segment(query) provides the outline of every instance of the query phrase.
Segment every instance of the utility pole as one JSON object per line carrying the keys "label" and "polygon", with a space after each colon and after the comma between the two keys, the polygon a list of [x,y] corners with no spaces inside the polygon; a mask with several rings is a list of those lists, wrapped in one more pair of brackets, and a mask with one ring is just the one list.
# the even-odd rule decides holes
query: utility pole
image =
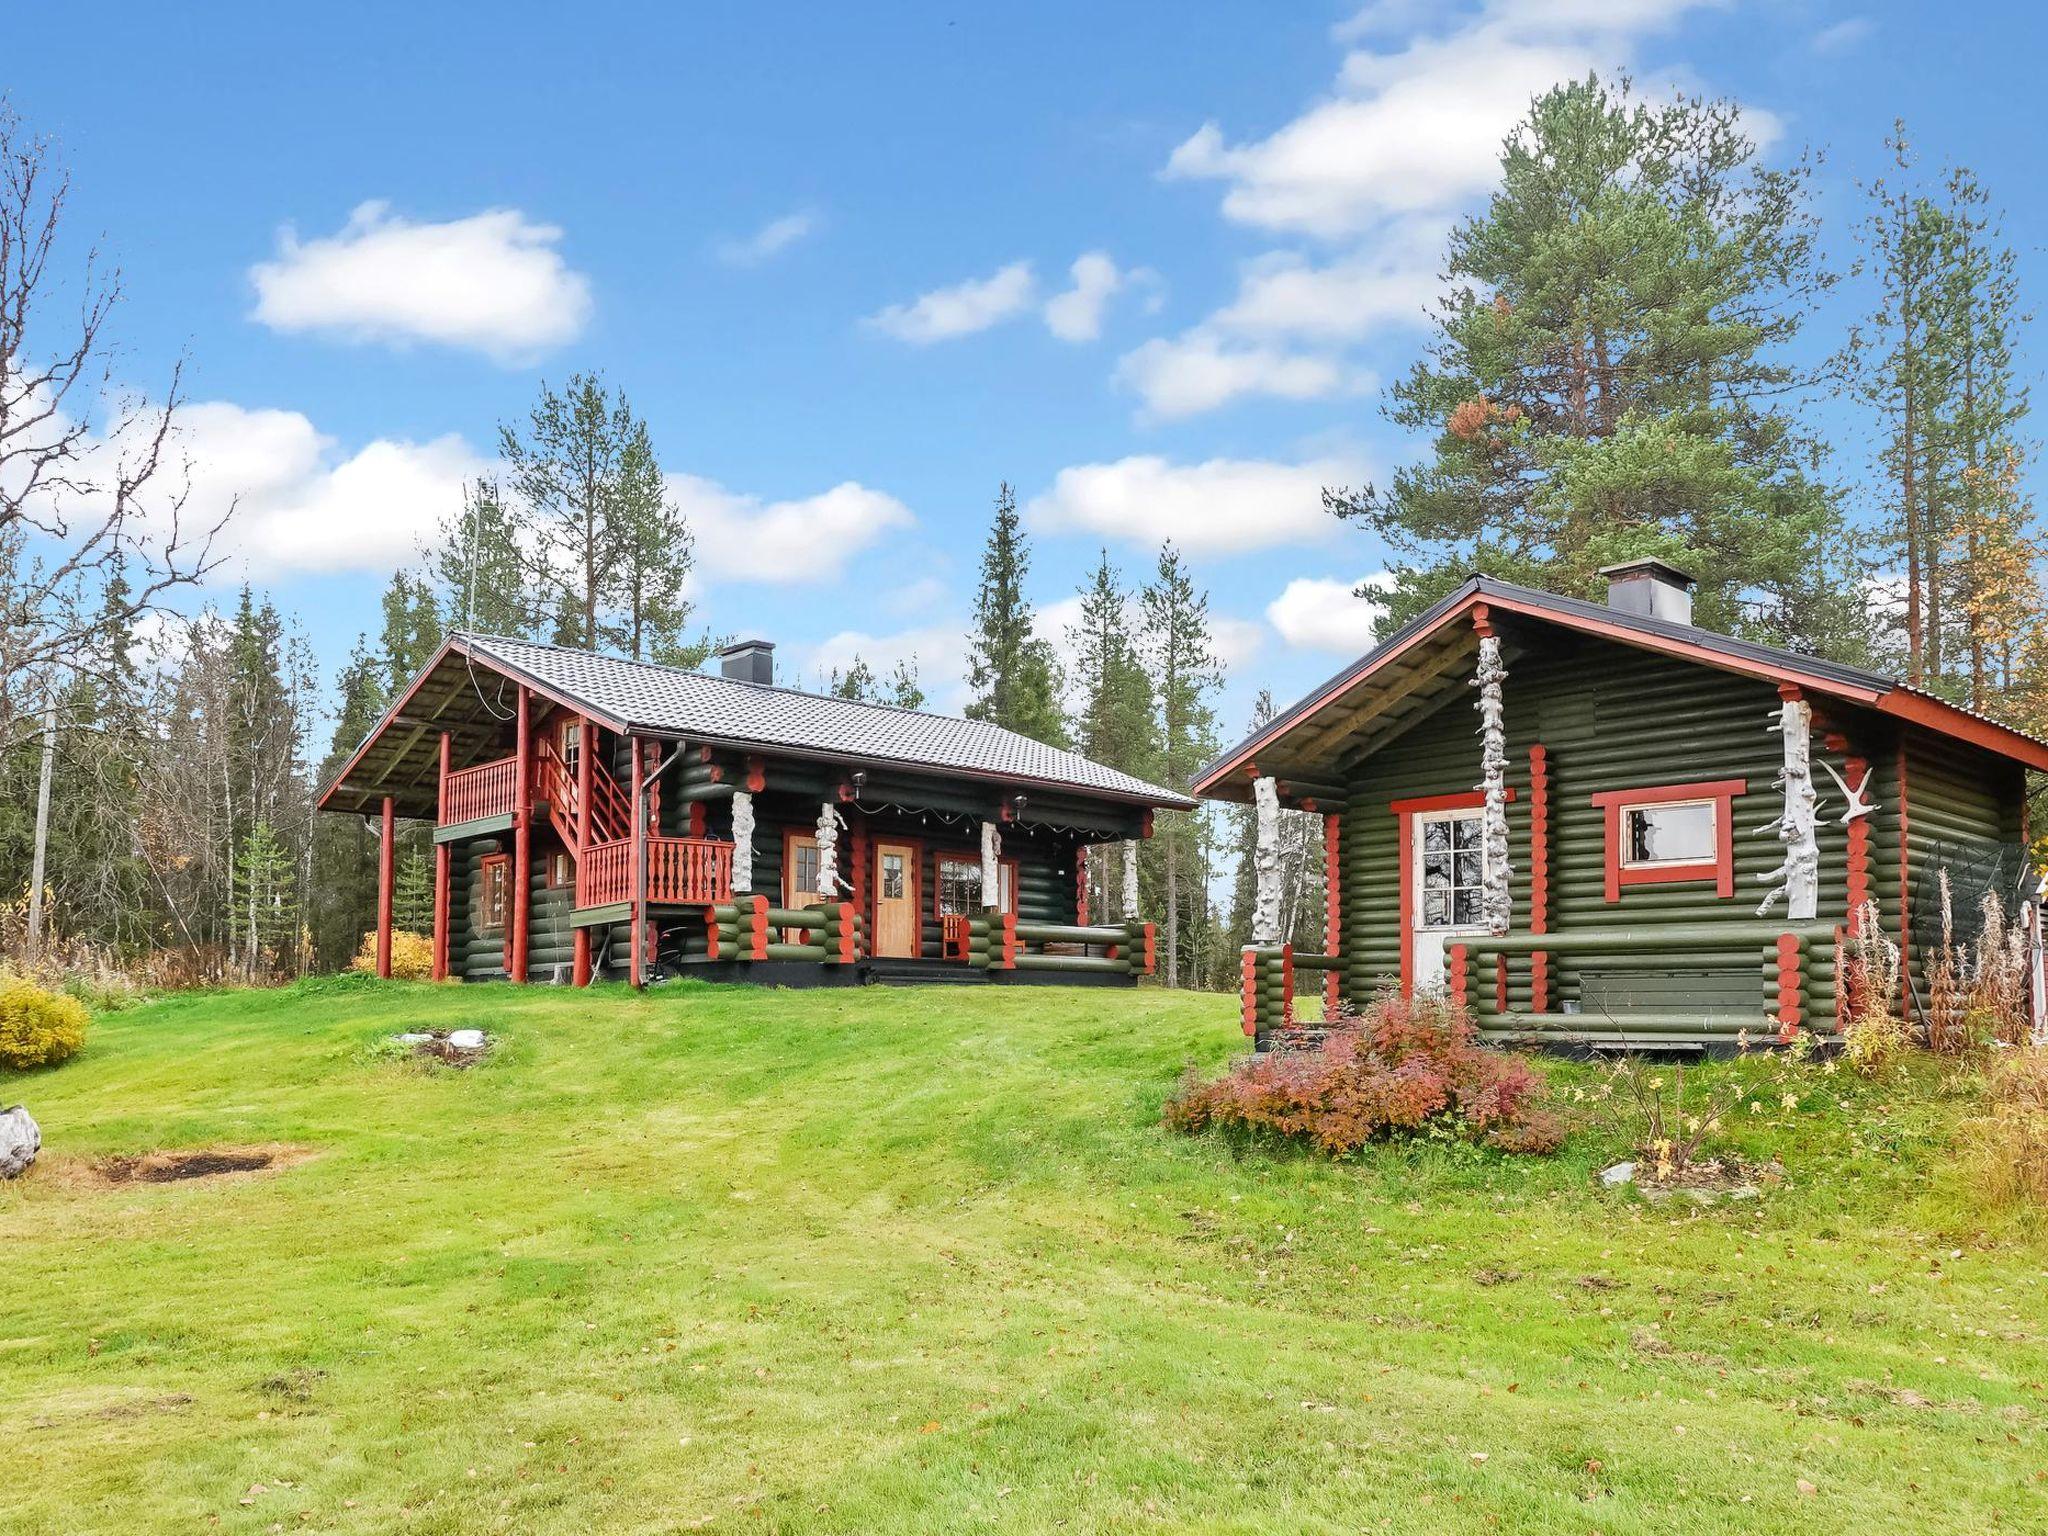
{"label": "utility pole", "polygon": [[44,918],[44,893],[51,794],[56,745],[56,693],[53,685],[47,695],[42,724],[42,750],[39,779],[27,921],[28,952],[31,959],[38,958],[42,949]]}

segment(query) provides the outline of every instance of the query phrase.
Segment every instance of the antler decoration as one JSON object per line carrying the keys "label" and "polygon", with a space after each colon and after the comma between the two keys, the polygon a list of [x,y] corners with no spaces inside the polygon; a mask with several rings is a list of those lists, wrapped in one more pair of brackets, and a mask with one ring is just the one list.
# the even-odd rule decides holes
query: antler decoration
{"label": "antler decoration", "polygon": [[1867,766],[1860,781],[1853,789],[1831,763],[1825,761],[1821,764],[1841,790],[1848,802],[1847,808],[1838,821],[1845,826],[1860,817],[1871,815],[1877,807],[1865,796],[1874,770]]}

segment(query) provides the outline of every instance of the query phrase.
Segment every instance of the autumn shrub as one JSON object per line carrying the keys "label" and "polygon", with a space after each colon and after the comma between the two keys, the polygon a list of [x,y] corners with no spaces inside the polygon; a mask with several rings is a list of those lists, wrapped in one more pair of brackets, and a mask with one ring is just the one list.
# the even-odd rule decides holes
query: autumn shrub
{"label": "autumn shrub", "polygon": [[1913,1045],[1913,1031],[1894,1006],[1900,996],[1901,948],[1884,934],[1875,905],[1866,902],[1857,914],[1856,931],[1850,942],[1847,1020],[1843,1032],[1843,1059],[1848,1066],[1863,1076],[1873,1076],[1902,1057]]}
{"label": "autumn shrub", "polygon": [[1561,1123],[1542,1106],[1547,1084],[1524,1059],[1483,1049],[1466,1013],[1445,1000],[1387,994],[1359,1014],[1343,1008],[1327,1021],[1320,1049],[1269,1052],[1242,1059],[1214,1080],[1191,1071],[1162,1111],[1167,1127],[1190,1134],[1216,1129],[1235,1135],[1269,1134],[1304,1142],[1331,1156],[1352,1153],[1372,1141],[1425,1132],[1443,1132],[1512,1152],[1553,1152],[1562,1140]]}
{"label": "autumn shrub", "polygon": [[[408,931],[396,930],[391,935],[392,947],[391,972],[393,979],[424,980],[431,978],[433,966],[433,945],[429,938]],[[351,962],[351,968],[359,972],[374,974],[376,970],[376,935],[374,931],[365,935],[362,945]]]}
{"label": "autumn shrub", "polygon": [[2048,1049],[2029,1047],[1994,1052],[1985,1074],[1986,1114],[1966,1124],[1965,1134],[1977,1166],[1973,1184],[1994,1207],[2022,1207],[2038,1211],[2048,1204]]}
{"label": "autumn shrub", "polygon": [[15,974],[0,974],[0,1066],[23,1070],[64,1062],[83,1045],[89,1019],[86,1007],[75,998]]}

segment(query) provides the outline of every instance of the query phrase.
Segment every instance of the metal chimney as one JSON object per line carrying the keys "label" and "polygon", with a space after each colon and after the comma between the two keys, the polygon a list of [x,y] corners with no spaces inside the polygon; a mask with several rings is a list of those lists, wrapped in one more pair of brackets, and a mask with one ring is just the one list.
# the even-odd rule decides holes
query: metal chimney
{"label": "metal chimney", "polygon": [[1608,579],[1608,606],[1618,611],[1688,625],[1692,624],[1692,590],[1697,578],[1655,557],[1642,557],[1602,568],[1599,574]]}
{"label": "metal chimney", "polygon": [[773,643],[758,638],[736,642],[718,652],[721,675],[729,679],[756,684],[774,684]]}

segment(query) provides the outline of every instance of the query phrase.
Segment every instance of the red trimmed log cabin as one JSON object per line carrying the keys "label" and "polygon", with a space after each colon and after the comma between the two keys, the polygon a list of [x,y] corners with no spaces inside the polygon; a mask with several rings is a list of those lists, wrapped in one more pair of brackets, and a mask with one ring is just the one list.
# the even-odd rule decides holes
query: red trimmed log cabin
{"label": "red trimmed log cabin", "polygon": [[2039,878],[2028,849],[2027,774],[2048,770],[2048,742],[1876,673],[1710,632],[1691,623],[1691,578],[1656,559],[1611,566],[1606,606],[1477,576],[1203,770],[1193,789],[1212,799],[1308,810],[1325,818],[1327,927],[1321,954],[1257,933],[1242,962],[1243,1026],[1263,1044],[1296,1022],[1296,999],[1313,992],[1363,1001],[1381,988],[1447,989],[1464,999],[1489,1037],[1694,1050],[1806,1028],[1836,1030],[1850,999],[1845,943],[1866,911],[1905,952],[1902,1010],[1925,1023],[1927,949],[1939,930],[1939,874],[1948,872],[1957,934],[1973,939],[1982,895],[1996,891],[2009,914],[2028,909],[2040,976]]}
{"label": "red trimmed log cabin", "polygon": [[[1193,808],[1194,800],[991,724],[807,693],[773,684],[772,644],[751,640],[722,651],[718,676],[520,640],[455,632],[320,794],[321,810],[375,817],[382,826],[376,968],[390,975],[394,838],[398,819],[432,820],[435,855],[434,978],[585,984],[606,976],[641,983],[681,975],[806,985],[886,980],[1131,983],[1154,969],[1153,927],[1136,913],[1134,840],[1149,836],[1156,808]],[[1090,887],[1105,893],[1111,911],[1090,913]]]}

